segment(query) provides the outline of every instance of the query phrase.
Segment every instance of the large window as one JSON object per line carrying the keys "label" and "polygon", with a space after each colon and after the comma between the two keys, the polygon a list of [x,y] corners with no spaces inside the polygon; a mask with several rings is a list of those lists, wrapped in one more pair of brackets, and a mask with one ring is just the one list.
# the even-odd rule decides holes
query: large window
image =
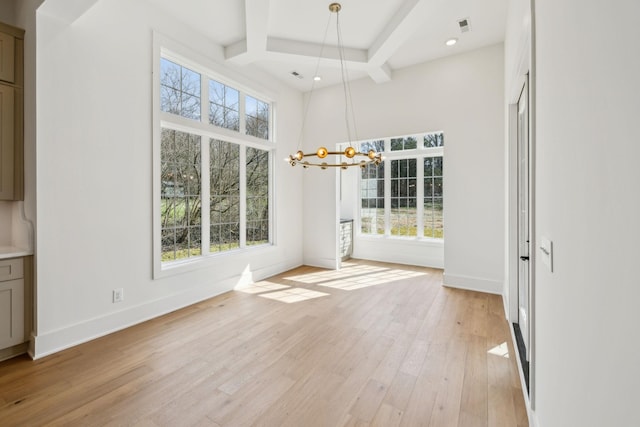
{"label": "large window", "polygon": [[442,132],[417,135],[391,138],[360,143],[360,150],[365,152],[371,149],[384,153],[384,161],[378,166],[370,164],[361,170],[360,179],[360,235],[383,235],[395,237],[444,239],[443,216],[443,154],[444,138]]}
{"label": "large window", "polygon": [[159,177],[156,208],[159,219],[155,231],[158,241],[160,266],[258,245],[271,244],[270,180],[273,144],[270,139],[271,117],[271,103],[229,82],[222,83],[221,78],[190,62],[187,66],[169,55],[163,55],[159,60],[157,122],[160,128],[158,145],[159,151]]}

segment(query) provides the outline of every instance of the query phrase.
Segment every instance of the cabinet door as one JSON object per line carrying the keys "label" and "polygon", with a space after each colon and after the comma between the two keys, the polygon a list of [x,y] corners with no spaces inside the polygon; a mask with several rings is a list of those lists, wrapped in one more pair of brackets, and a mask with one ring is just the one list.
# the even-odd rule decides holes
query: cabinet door
{"label": "cabinet door", "polygon": [[7,33],[0,33],[0,80],[1,80],[13,83],[15,82],[14,66],[15,38]]}
{"label": "cabinet door", "polygon": [[0,349],[9,347],[20,344],[24,342],[24,280],[22,279],[0,282]]}
{"label": "cabinet door", "polygon": [[15,89],[12,87],[0,84],[0,200],[11,200],[14,196],[14,151],[15,113],[14,109]]}

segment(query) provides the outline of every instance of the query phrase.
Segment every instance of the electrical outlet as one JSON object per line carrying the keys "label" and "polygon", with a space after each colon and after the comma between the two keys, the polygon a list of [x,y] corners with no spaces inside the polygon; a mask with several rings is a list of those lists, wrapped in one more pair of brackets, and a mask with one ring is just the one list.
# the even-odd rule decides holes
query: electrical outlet
{"label": "electrical outlet", "polygon": [[123,302],[124,298],[123,288],[113,289],[113,303]]}

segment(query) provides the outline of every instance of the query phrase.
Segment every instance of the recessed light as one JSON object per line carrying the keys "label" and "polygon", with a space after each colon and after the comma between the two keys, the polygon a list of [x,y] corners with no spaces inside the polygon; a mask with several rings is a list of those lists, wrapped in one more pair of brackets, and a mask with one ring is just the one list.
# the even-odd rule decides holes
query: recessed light
{"label": "recessed light", "polygon": [[314,81],[320,81],[322,80],[321,76],[314,76]]}
{"label": "recessed light", "polygon": [[444,43],[448,46],[452,46],[456,44],[458,40],[457,38],[453,38],[449,39]]}

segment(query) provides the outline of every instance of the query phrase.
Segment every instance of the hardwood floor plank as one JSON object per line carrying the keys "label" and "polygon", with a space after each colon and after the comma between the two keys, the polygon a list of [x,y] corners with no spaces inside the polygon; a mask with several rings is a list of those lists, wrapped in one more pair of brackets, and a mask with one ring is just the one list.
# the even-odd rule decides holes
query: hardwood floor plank
{"label": "hardwood floor plank", "polygon": [[460,420],[458,424],[460,427],[467,426],[488,427],[488,417],[487,413],[488,391],[487,362],[487,346],[485,337],[473,336],[469,340],[468,355],[466,359],[464,370],[464,382],[462,392],[462,398],[460,408]]}
{"label": "hardwood floor plank", "polygon": [[507,323],[499,296],[442,287],[442,270],[350,259],[340,271],[302,267],[98,339],[32,362],[23,356],[0,363],[0,426],[48,425],[53,426],[263,426],[490,426],[527,427],[528,423]]}
{"label": "hardwood floor plank", "polygon": [[370,426],[375,427],[394,427],[399,426],[403,415],[402,411],[386,403],[381,405],[373,420],[371,421]]}

